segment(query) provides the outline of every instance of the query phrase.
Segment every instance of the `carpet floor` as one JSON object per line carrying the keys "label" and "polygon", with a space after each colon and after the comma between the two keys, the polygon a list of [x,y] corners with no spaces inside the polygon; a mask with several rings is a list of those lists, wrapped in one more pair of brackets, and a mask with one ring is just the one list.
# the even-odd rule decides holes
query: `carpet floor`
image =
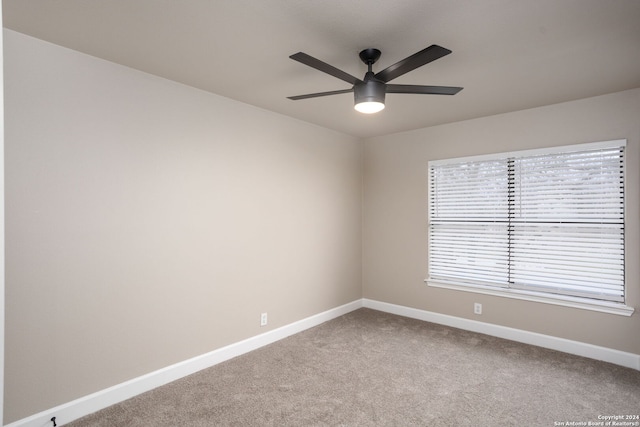
{"label": "carpet floor", "polygon": [[[640,371],[576,356],[480,334],[366,309],[360,309],[316,327],[202,371],[67,424],[73,427],[96,426],[443,426],[534,426],[607,425],[606,416],[640,415]],[[636,422],[640,420],[619,419],[615,422]]]}

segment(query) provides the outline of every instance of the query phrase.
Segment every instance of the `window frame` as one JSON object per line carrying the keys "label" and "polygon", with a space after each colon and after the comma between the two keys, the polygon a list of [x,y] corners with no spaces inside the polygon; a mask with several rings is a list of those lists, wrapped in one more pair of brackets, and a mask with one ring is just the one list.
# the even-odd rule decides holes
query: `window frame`
{"label": "window frame", "polygon": [[[488,284],[463,282],[452,280],[431,279],[429,270],[425,282],[430,287],[450,289],[550,304],[627,316],[631,316],[634,311],[633,307],[627,306],[625,302],[615,302],[595,299],[587,297],[573,296],[506,287],[500,284]],[[432,222],[430,209],[432,197],[431,169],[435,166],[473,162],[501,160],[544,155],[551,155],[571,152],[626,147],[626,139],[596,142],[508,152],[428,161],[428,201],[427,217],[428,235],[427,242],[430,249],[432,236],[431,228]],[[626,154],[622,161],[622,172],[623,182],[626,182]],[[624,301],[627,301],[626,270],[623,264],[624,280]],[[626,185],[623,185],[622,204],[626,206]],[[623,242],[626,241],[626,230],[623,222]]]}

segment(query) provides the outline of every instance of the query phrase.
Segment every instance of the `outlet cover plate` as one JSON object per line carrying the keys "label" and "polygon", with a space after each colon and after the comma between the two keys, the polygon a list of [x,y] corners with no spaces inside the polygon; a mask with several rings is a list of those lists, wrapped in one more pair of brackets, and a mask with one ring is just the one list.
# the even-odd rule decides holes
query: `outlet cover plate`
{"label": "outlet cover plate", "polygon": [[482,313],[482,304],[480,303],[474,303],[474,313],[478,315],[481,315]]}

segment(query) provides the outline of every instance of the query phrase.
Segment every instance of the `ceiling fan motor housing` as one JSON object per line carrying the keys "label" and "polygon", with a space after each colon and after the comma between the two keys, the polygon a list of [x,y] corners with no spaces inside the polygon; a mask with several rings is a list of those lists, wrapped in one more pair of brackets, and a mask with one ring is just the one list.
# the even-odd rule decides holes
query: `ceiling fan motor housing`
{"label": "ceiling fan motor housing", "polygon": [[368,72],[365,77],[364,81],[353,86],[354,94],[355,104],[366,102],[375,102],[384,103],[385,101],[386,84],[374,77],[372,72]]}

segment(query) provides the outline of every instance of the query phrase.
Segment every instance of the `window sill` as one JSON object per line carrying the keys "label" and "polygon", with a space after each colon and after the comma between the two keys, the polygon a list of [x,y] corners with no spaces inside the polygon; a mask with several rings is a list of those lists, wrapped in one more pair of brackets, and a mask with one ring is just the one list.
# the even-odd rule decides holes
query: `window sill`
{"label": "window sill", "polygon": [[594,301],[584,298],[564,296],[549,296],[533,292],[513,289],[501,288],[496,288],[488,286],[466,284],[462,285],[432,280],[425,280],[428,286],[433,287],[463,291],[516,299],[535,302],[557,305],[574,308],[596,311],[611,314],[626,316],[630,316],[634,313],[634,308],[619,303]]}

